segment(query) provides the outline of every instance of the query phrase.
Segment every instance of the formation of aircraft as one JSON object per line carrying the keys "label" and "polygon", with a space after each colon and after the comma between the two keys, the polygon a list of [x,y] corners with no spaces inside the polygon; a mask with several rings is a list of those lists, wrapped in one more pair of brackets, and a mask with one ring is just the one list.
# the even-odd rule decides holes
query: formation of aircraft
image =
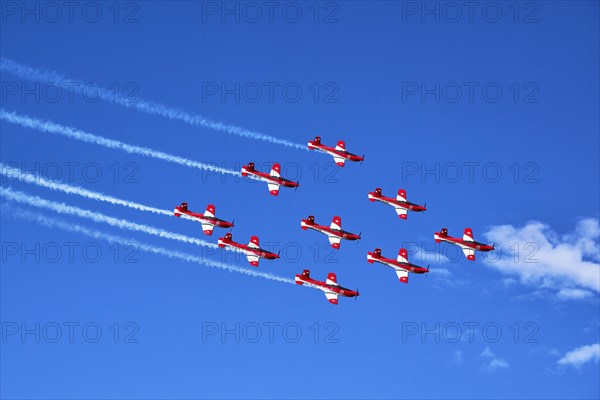
{"label": "formation of aircraft", "polygon": [[218,238],[218,246],[222,248],[226,247],[230,247],[239,251],[245,254],[251,266],[258,267],[260,258],[272,260],[280,258],[279,254],[276,254],[260,248],[258,236],[252,236],[249,243],[246,245],[232,241],[232,233],[227,233],[224,238]]}
{"label": "formation of aircraft", "polygon": [[234,227],[234,223],[230,222],[220,219],[216,218],[215,213],[215,207],[213,204],[209,204],[204,214],[195,213],[189,210],[188,209],[188,202],[182,202],[180,206],[176,206],[174,210],[174,215],[177,217],[181,217],[181,215],[185,215],[193,219],[200,221],[202,226],[203,232],[207,235],[212,235],[213,229],[215,227],[226,228],[230,228]]}
{"label": "formation of aircraft", "polygon": [[447,228],[443,228],[440,232],[434,232],[434,239],[436,243],[445,242],[455,245],[460,247],[468,260],[473,261],[475,260],[475,251],[489,252],[495,249],[494,245],[483,244],[474,240],[473,236],[473,232],[471,228],[465,228],[463,237],[462,239],[449,236]]}
{"label": "formation of aircraft", "polygon": [[249,162],[248,165],[244,165],[241,170],[242,176],[249,176],[262,181],[267,182],[270,194],[277,197],[281,186],[292,188],[298,188],[299,183],[281,177],[281,167],[279,163],[274,164],[269,174],[262,172],[256,170],[254,162]]}
{"label": "formation of aircraft", "polygon": [[338,296],[351,297],[355,297],[359,296],[358,290],[354,291],[341,286],[337,282],[337,278],[336,274],[331,272],[329,273],[325,282],[310,278],[310,270],[304,270],[301,274],[297,274],[295,278],[296,284],[300,285],[307,284],[318,289],[323,291],[328,301],[332,304],[338,305]]}
{"label": "formation of aircraft", "polygon": [[359,156],[346,151],[346,146],[344,141],[340,140],[337,144],[335,148],[326,146],[321,143],[321,138],[317,135],[314,140],[308,142],[308,146],[309,150],[318,150],[328,154],[332,156],[336,164],[341,167],[345,167],[345,161],[347,160],[355,162],[360,162],[364,161],[364,156]]}
{"label": "formation of aircraft", "polygon": [[[367,262],[372,263],[380,263],[393,269],[401,282],[408,283],[409,274],[427,274],[430,269],[409,262],[407,249],[401,248],[396,259],[383,257],[379,247],[367,253]],[[299,285],[305,284],[323,291],[330,303],[338,305],[338,296],[357,298],[359,292],[342,287],[337,282],[336,274],[330,271],[325,282],[310,278],[310,270],[306,270],[295,276],[295,282]],[[342,230],[341,217],[334,216],[330,225],[320,225],[315,222],[314,215],[300,221],[302,230],[311,229],[326,235],[332,248],[340,249],[341,240],[361,240],[361,235]],[[252,236],[248,244],[243,244],[233,241],[231,232],[218,239],[218,247],[223,248],[227,247],[245,254],[250,265],[257,267],[261,258],[272,260],[278,259],[280,255],[260,248],[258,236]],[[278,196],[280,187],[297,188],[299,183],[281,177],[281,164],[274,163],[269,174],[256,170],[254,162],[250,162],[241,168],[241,174],[267,183],[271,195]],[[174,216],[200,221],[204,234],[212,235],[214,227],[225,228],[233,228],[235,224],[215,217],[215,206],[210,203],[203,214],[190,211],[187,202],[183,202],[174,209]],[[474,241],[472,228],[466,228],[462,239],[449,236],[447,228],[443,228],[440,232],[434,232],[434,238],[437,243],[446,242],[460,247],[468,260],[475,261],[475,251],[493,251],[495,246]],[[368,194],[368,199],[372,202],[378,201],[393,207],[400,219],[407,220],[408,211],[423,212],[427,210],[426,206],[408,202],[405,189],[399,189],[395,198],[383,196],[381,188],[377,188]],[[317,150],[331,155],[338,166],[345,167],[345,161],[362,162],[365,158],[346,151],[345,141],[339,140],[335,148],[322,145],[320,136],[316,136],[314,140],[308,142],[308,150]]]}
{"label": "formation of aircraft", "polygon": [[[267,183],[270,194],[274,196],[278,196],[280,187],[299,188],[299,182],[292,181],[281,176],[281,165],[278,163],[273,164],[270,173],[261,172],[257,170],[254,162],[250,162],[246,165],[242,166],[241,173],[243,177],[249,176],[255,179],[263,181]],[[346,160],[356,162],[360,162],[364,161],[364,156],[359,156],[349,152],[345,148],[345,141],[339,140],[335,148],[326,146],[321,143],[321,138],[317,135],[314,140],[308,142],[308,146],[309,150],[318,150],[331,155],[338,166],[344,167]]]}
{"label": "formation of aircraft", "polygon": [[396,260],[386,258],[381,255],[381,249],[377,248],[374,251],[367,254],[367,261],[372,264],[375,262],[381,263],[394,269],[400,281],[404,283],[408,283],[409,273],[424,274],[429,272],[429,267],[425,268],[411,263],[408,260],[408,254],[406,249],[402,248],[400,250]]}
{"label": "formation of aircraft", "polygon": [[361,235],[342,230],[341,225],[341,218],[338,216],[334,216],[329,227],[316,224],[314,220],[314,216],[310,216],[306,219],[301,219],[301,226],[302,230],[312,229],[328,236],[329,242],[334,249],[339,249],[341,240],[343,239],[348,240],[357,240],[361,239]]}
{"label": "formation of aircraft", "polygon": [[369,192],[368,197],[371,202],[378,201],[389,205],[393,207],[400,218],[406,220],[408,211],[421,212],[426,211],[426,205],[422,206],[408,201],[406,195],[406,191],[403,189],[399,189],[396,198],[392,198],[383,196],[382,193],[381,188],[376,188],[374,192]]}

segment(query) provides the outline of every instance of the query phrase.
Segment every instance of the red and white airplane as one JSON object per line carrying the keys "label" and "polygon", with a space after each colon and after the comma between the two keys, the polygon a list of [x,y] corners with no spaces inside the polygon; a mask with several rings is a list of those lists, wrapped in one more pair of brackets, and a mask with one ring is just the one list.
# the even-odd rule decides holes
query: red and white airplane
{"label": "red and white airplane", "polygon": [[314,222],[314,216],[310,216],[306,219],[301,219],[301,227],[303,230],[312,229],[316,231],[327,235],[330,243],[333,248],[338,249],[340,248],[341,239],[352,240],[357,240],[361,239],[361,234],[357,235],[343,230],[341,228],[341,219],[338,215],[333,217],[331,225],[328,227],[323,225],[319,225]]}
{"label": "red and white airplane", "polygon": [[364,161],[364,156],[359,156],[346,151],[346,147],[345,142],[340,140],[337,144],[335,148],[329,147],[321,144],[321,138],[317,135],[314,140],[308,142],[308,146],[309,150],[315,149],[323,152],[333,156],[334,160],[339,167],[344,167],[346,159],[347,160],[356,162],[360,162]]}
{"label": "red and white airplane", "polygon": [[374,192],[369,192],[368,197],[371,202],[379,201],[385,204],[387,204],[393,207],[400,218],[406,220],[407,216],[408,210],[416,212],[424,212],[426,209],[426,205],[424,206],[418,205],[414,203],[407,201],[406,195],[406,191],[403,189],[399,189],[396,198],[391,198],[383,196],[380,188],[376,188]]}
{"label": "red and white airplane", "polygon": [[242,166],[241,172],[244,177],[249,175],[259,180],[267,182],[269,191],[271,195],[276,196],[278,195],[280,186],[295,188],[299,187],[299,183],[281,177],[281,167],[279,163],[274,164],[269,174],[255,170],[255,164],[249,161],[248,165]]}
{"label": "red and white airplane", "polygon": [[434,232],[434,240],[438,243],[443,241],[460,247],[468,260],[473,261],[475,260],[475,250],[487,252],[495,249],[494,245],[489,245],[477,242],[473,239],[473,232],[471,228],[465,228],[463,237],[462,239],[448,236],[448,229],[444,228],[439,232]]}
{"label": "red and white airplane", "polygon": [[429,272],[429,267],[425,268],[411,263],[408,260],[407,250],[403,248],[400,249],[398,256],[396,260],[391,259],[381,256],[381,249],[377,248],[374,251],[367,254],[367,259],[369,263],[379,262],[392,268],[395,270],[400,282],[408,283],[409,273],[423,274]]}
{"label": "red and white airplane", "polygon": [[227,233],[224,238],[218,238],[218,246],[222,248],[228,246],[245,253],[250,265],[257,267],[259,263],[259,259],[263,258],[271,260],[279,258],[279,255],[265,250],[259,247],[259,238],[256,236],[252,236],[248,245],[241,244],[233,241],[231,233]]}
{"label": "red and white airplane", "polygon": [[295,277],[296,284],[301,285],[305,283],[324,292],[327,299],[331,304],[338,305],[338,296],[351,297],[355,297],[359,296],[358,290],[354,291],[338,285],[336,274],[330,272],[325,282],[315,280],[310,277],[310,270],[304,270],[302,274],[297,274]]}
{"label": "red and white airplane", "polygon": [[206,211],[203,213],[205,214],[195,213],[189,210],[187,202],[182,202],[180,206],[176,206],[174,210],[174,215],[177,217],[181,217],[181,214],[197,220],[201,222],[202,228],[206,235],[212,235],[213,229],[215,227],[226,228],[230,228],[234,227],[234,223],[223,220],[216,218],[215,213],[215,206],[211,204],[208,205]]}

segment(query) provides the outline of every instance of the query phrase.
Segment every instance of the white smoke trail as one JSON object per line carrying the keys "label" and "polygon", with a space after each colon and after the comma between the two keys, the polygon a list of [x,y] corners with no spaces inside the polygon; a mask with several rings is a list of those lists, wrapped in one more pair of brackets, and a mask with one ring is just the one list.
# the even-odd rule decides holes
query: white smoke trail
{"label": "white smoke trail", "polygon": [[127,144],[116,140],[109,139],[79,130],[48,121],[45,121],[31,117],[0,109],[0,119],[14,124],[48,133],[58,134],[84,142],[95,144],[109,148],[123,151],[132,154],[136,154],[186,166],[199,169],[237,176],[241,176],[240,172],[210,165],[159,151],[150,148]]}
{"label": "white smoke trail", "polygon": [[[174,216],[172,211],[152,207],[106,195],[98,192],[94,192],[83,188],[62,183],[54,182],[7,165],[0,162],[0,174],[10,178],[18,179],[23,182],[33,184],[53,190],[57,191],[61,191],[65,193],[78,195],[86,198],[123,206],[142,211],[163,215]],[[201,222],[197,219],[182,213],[181,218],[197,222]]]}
{"label": "white smoke trail", "polygon": [[53,190],[57,191],[61,191],[68,194],[75,194],[90,199],[106,202],[111,204],[124,206],[138,210],[164,215],[174,215],[170,211],[147,206],[137,203],[120,199],[100,193],[91,191],[83,188],[62,183],[50,181],[46,179],[10,166],[0,162],[0,174],[9,178],[17,179],[23,182],[33,184]]}
{"label": "white smoke trail", "polygon": [[22,192],[13,190],[9,188],[0,187],[0,195],[10,200],[35,207],[50,210],[62,214],[73,215],[100,223],[104,223],[121,229],[142,232],[147,234],[179,241],[200,246],[212,248],[218,248],[217,244],[179,234],[148,226],[131,222],[126,220],[107,216],[103,214],[56,202],[44,199],[36,196],[32,196]]}
{"label": "white smoke trail", "polygon": [[182,252],[149,245],[142,242],[105,233],[101,231],[88,229],[80,225],[65,222],[59,219],[49,217],[36,213],[11,208],[8,214],[13,217],[34,222],[47,227],[60,229],[64,231],[81,234],[88,237],[109,242],[126,243],[142,251],[184,261],[233,272],[235,272],[254,277],[258,277],[282,283],[295,284],[294,280],[250,269],[246,269],[232,265],[216,261],[209,260],[190,254]]}
{"label": "white smoke trail", "polygon": [[[232,125],[214,121],[200,115],[194,115],[182,110],[166,106],[158,103],[142,100],[133,101],[116,96],[114,91],[97,86],[99,98],[108,103],[115,103],[128,108],[132,108],[151,115],[156,115],[183,122],[192,126],[205,128],[218,131],[281,145],[297,149],[308,150],[307,146],[246,129]],[[67,78],[56,72],[43,69],[35,68],[20,64],[13,60],[2,57],[0,60],[0,71],[6,72],[30,81],[37,81],[56,84],[69,82],[69,87],[77,86],[78,90],[82,90],[85,86],[84,82]]]}

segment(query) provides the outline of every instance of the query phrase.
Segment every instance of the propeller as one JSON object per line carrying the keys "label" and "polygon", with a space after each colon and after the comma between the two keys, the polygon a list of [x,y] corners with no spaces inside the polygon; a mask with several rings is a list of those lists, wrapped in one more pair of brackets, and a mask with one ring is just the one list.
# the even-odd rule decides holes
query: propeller
{"label": "propeller", "polygon": [[356,292],[357,294],[354,298],[355,300],[353,301],[356,301],[359,295],[359,291],[357,288]]}
{"label": "propeller", "polygon": [[362,160],[360,162],[361,167],[363,162],[364,162],[365,154],[362,155]]}
{"label": "propeller", "polygon": [[235,219],[233,219],[232,224],[232,226],[230,227],[230,231],[231,233],[234,226],[235,220]]}
{"label": "propeller", "polygon": [[423,212],[427,211],[427,203],[426,201],[423,207],[424,207],[424,208]]}

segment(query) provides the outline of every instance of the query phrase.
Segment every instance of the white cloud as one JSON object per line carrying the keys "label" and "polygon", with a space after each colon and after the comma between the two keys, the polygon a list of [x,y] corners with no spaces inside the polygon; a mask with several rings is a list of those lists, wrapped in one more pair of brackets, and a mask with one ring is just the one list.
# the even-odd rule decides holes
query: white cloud
{"label": "white cloud", "polygon": [[563,288],[565,289],[560,289],[557,295],[559,299],[570,300],[580,300],[590,298],[594,295],[592,291],[582,289],[570,288]]}
{"label": "white cloud", "polygon": [[498,369],[508,368],[511,365],[507,361],[498,357],[493,353],[489,347],[486,347],[480,356],[489,360],[482,366],[490,371],[494,371]]}
{"label": "white cloud", "polygon": [[439,268],[434,266],[430,270],[430,274],[434,281],[433,287],[437,289],[442,289],[446,287],[459,287],[464,285],[466,281],[458,279],[449,269],[443,268]]}
{"label": "white cloud", "polygon": [[521,228],[510,225],[495,226],[483,234],[487,239],[498,244],[495,252],[483,259],[486,264],[508,275],[518,277],[522,283],[534,286],[539,289],[550,289],[562,300],[580,300],[592,297],[600,292],[600,223],[594,217],[580,220],[573,232],[565,235],[560,235],[541,222],[531,221]]}
{"label": "white cloud", "polygon": [[451,261],[448,257],[435,251],[428,251],[422,247],[418,247],[414,253],[410,256],[413,260],[417,260],[422,263],[445,263]]}
{"label": "white cloud", "polygon": [[489,369],[494,370],[500,368],[505,368],[509,367],[509,363],[506,361],[502,359],[495,358],[490,361],[488,367]]}
{"label": "white cloud", "polygon": [[454,275],[447,269],[443,268],[434,268],[436,269],[431,269],[430,272],[433,275],[437,276],[441,278],[450,278]]}
{"label": "white cloud", "polygon": [[559,365],[568,366],[573,366],[577,368],[581,367],[582,365],[592,361],[598,362],[600,359],[600,343],[594,344],[581,346],[577,348],[566,353],[558,362]]}
{"label": "white cloud", "polygon": [[464,360],[463,356],[462,351],[458,350],[455,350],[453,354],[452,362],[458,365],[459,365],[463,364]]}

